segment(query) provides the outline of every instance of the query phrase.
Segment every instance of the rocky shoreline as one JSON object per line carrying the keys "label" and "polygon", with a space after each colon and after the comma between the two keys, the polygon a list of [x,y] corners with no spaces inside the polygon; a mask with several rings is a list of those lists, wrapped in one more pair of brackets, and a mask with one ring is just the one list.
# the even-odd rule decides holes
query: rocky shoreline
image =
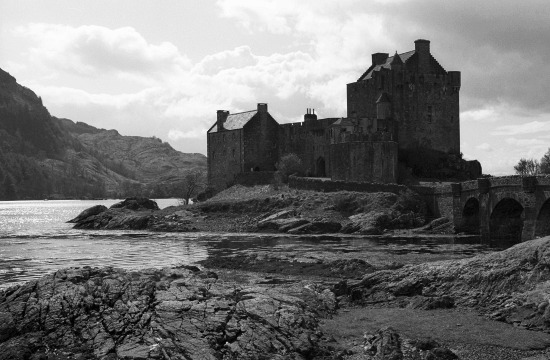
{"label": "rocky shoreline", "polygon": [[[248,248],[236,253],[215,251],[197,265],[135,271],[110,268],[79,268],[63,269],[31,282],[0,291],[0,359],[292,359],[499,360],[541,360],[550,358],[550,236],[516,245],[510,249],[473,256],[466,252],[436,254],[417,247],[418,252],[407,255],[370,252],[363,255],[344,248],[337,253],[318,250],[311,254],[308,246],[298,253],[293,247],[275,252],[266,248]],[[160,209],[148,199],[127,199],[109,209],[99,206],[88,209],[73,220],[75,227],[89,229],[142,229],[162,231],[281,232],[299,234],[326,232],[319,224],[339,223],[339,232],[353,228],[355,234],[389,234],[402,231],[415,235],[432,231],[438,233],[447,226],[441,219],[411,231],[404,228],[422,223],[423,211],[411,195],[363,194],[363,198],[348,194],[282,193],[278,192],[236,201],[220,198],[194,206]]]}
{"label": "rocky shoreline", "polygon": [[[382,269],[369,267],[367,263],[354,261],[331,263],[334,269],[314,277],[291,268],[286,273],[268,274],[250,262],[241,262],[238,269],[226,263],[201,263],[202,269],[190,266],[132,271],[110,268],[74,268],[61,270],[25,284],[0,291],[0,359],[442,359],[546,359],[550,348],[550,237],[519,244],[507,250],[461,259],[440,261]],[[365,274],[359,280],[355,274]]]}

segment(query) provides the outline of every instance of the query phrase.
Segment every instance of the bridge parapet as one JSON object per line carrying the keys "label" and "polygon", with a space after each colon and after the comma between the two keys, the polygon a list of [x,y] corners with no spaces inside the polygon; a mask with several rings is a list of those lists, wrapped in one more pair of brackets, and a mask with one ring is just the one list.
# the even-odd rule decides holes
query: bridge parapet
{"label": "bridge parapet", "polygon": [[469,180],[471,181],[466,181],[461,183],[461,187],[462,191],[466,191],[477,190],[478,188],[478,180]]}
{"label": "bridge parapet", "polygon": [[491,187],[504,186],[522,186],[523,181],[523,177],[519,175],[513,175],[509,176],[505,176],[497,177],[485,178],[488,179],[491,185]]}
{"label": "bridge parapet", "polygon": [[537,175],[536,177],[538,186],[539,185],[546,185],[546,186],[550,185],[550,175]]}

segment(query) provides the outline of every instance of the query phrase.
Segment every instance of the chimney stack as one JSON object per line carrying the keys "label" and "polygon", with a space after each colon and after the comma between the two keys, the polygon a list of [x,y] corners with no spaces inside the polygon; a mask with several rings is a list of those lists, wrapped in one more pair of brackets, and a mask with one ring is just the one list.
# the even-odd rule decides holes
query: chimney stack
{"label": "chimney stack", "polygon": [[372,64],[375,65],[381,65],[385,63],[389,55],[388,53],[376,53],[372,54]]}
{"label": "chimney stack", "polygon": [[430,70],[430,57],[431,59],[430,50],[430,40],[419,39],[415,41],[415,51],[418,57],[418,68],[420,73],[428,73]]}
{"label": "chimney stack", "polygon": [[314,109],[310,108],[308,108],[306,109],[306,113],[304,116],[304,122],[314,121],[317,120],[317,116],[315,113]]}
{"label": "chimney stack", "polygon": [[229,115],[229,111],[221,110],[217,110],[217,131],[220,131],[224,130],[224,124],[227,119],[228,115]]}
{"label": "chimney stack", "polygon": [[268,107],[267,103],[258,103],[257,106],[257,111],[261,113],[267,113],[268,109]]}

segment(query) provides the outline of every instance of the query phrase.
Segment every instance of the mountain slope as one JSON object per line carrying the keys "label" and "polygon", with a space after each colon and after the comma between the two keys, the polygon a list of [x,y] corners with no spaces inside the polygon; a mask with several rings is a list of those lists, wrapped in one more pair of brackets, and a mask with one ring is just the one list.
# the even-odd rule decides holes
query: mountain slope
{"label": "mountain slope", "polygon": [[130,196],[178,196],[178,187],[185,174],[191,171],[205,171],[207,158],[201,154],[186,154],[175,150],[167,143],[163,143],[160,139],[121,135],[115,130],[99,129],[81,122],[52,117],[42,103],[41,99],[33,91],[18,84],[11,75],[0,69],[0,199],[38,199],[46,197],[61,198],[115,197]]}

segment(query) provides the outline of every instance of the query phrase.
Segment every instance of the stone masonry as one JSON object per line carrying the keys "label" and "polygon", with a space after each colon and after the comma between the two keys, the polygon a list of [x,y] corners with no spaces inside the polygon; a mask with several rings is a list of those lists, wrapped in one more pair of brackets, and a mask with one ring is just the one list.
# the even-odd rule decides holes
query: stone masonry
{"label": "stone masonry", "polygon": [[420,148],[451,154],[460,154],[459,104],[460,72],[445,70],[430,53],[430,41],[417,39],[414,50],[389,57],[387,53],[372,54],[372,64],[356,82],[347,85],[347,118],[318,118],[313,109],[307,109],[303,122],[279,124],[269,113],[266,104],[259,104],[256,110],[233,114],[223,110],[218,110],[216,123],[207,131],[208,179],[209,185],[218,191],[236,182],[240,174],[250,172],[275,171],[277,162],[285,154],[294,153],[300,157],[306,176],[329,177],[336,180],[383,183],[398,183],[398,161],[400,153]]}

